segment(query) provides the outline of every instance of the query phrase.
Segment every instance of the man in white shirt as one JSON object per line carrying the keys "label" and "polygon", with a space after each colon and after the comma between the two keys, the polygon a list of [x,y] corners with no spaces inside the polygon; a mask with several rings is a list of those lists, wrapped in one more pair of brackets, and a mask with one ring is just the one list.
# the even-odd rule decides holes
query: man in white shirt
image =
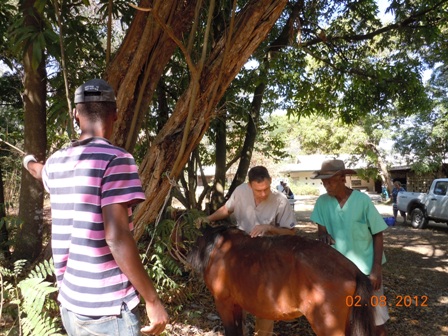
{"label": "man in white shirt", "polygon": [[[287,198],[282,192],[276,190],[272,191],[271,186],[272,180],[266,168],[262,166],[256,166],[251,168],[248,175],[249,181],[238,186],[224,205],[206,218],[210,221],[217,221],[228,217],[233,214],[237,224],[238,228],[246,232],[252,237],[267,235],[295,235],[296,218]],[[258,318],[256,318],[255,330],[255,334],[259,336],[265,336],[273,334],[274,321]]]}

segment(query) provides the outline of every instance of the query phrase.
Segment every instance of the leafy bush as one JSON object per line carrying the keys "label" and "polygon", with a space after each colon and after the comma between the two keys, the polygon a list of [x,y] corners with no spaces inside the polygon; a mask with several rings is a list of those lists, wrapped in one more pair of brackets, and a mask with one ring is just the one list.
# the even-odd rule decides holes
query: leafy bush
{"label": "leafy bush", "polygon": [[59,316],[57,303],[50,295],[58,290],[57,289],[54,282],[46,281],[47,277],[54,277],[54,270],[51,261],[45,261],[35,266],[25,278],[23,275],[26,271],[26,260],[15,261],[13,271],[0,266],[2,305],[1,310],[2,314],[8,314],[14,318],[14,321],[6,335],[12,333],[24,336],[32,335],[37,336],[60,335],[61,327],[61,322]]}
{"label": "leafy bush", "polygon": [[167,211],[167,217],[154,225],[148,226],[147,232],[150,242],[144,240],[141,242],[140,249],[146,246],[146,253],[142,258],[143,262],[161,297],[162,301],[177,305],[179,309],[190,298],[188,284],[185,284],[184,272],[186,264],[186,254],[200,233],[195,224],[196,220],[205,215],[200,211],[195,209],[191,210],[176,209],[169,207]]}
{"label": "leafy bush", "polygon": [[291,187],[295,195],[310,196],[319,196],[320,193],[318,188],[314,186],[304,185],[297,185],[297,186],[293,184],[293,186]]}

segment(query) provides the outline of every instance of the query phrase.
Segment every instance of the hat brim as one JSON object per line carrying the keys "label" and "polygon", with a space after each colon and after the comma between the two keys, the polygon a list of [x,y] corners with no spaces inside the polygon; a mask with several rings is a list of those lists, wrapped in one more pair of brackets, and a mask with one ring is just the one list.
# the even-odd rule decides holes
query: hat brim
{"label": "hat brim", "polygon": [[332,173],[328,171],[315,171],[314,174],[317,174],[311,179],[327,179],[337,175],[355,175],[358,173],[354,170],[350,169],[343,169],[345,170],[340,170],[333,173]]}

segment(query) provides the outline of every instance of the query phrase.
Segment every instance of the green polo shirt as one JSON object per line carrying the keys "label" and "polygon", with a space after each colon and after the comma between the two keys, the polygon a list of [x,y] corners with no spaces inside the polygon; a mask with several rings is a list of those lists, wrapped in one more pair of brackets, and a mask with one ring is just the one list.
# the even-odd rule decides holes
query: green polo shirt
{"label": "green polo shirt", "polygon": [[[373,235],[385,230],[388,227],[381,215],[375,207],[369,196],[361,192],[354,190],[342,208],[340,206],[337,199],[326,194],[321,195],[317,200],[313,211],[310,217],[311,221],[324,226],[335,241],[334,248],[340,252],[357,265],[364,274],[369,275],[371,271],[373,263]],[[383,252],[382,263],[385,263],[386,259]]]}

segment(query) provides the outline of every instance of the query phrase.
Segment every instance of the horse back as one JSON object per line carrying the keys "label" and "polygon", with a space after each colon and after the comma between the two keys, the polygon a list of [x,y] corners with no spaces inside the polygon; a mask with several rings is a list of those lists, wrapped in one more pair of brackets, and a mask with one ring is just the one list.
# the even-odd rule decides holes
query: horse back
{"label": "horse back", "polygon": [[354,264],[333,248],[316,240],[311,240],[303,237],[285,235],[253,238],[238,229],[228,229],[205,233],[198,243],[198,259],[207,286],[216,300],[232,300],[234,304],[238,305],[257,316],[271,319],[288,320],[304,314],[309,315],[316,309],[315,305],[319,303],[323,305],[327,304],[334,305],[335,300],[346,302],[346,296],[354,293],[356,286],[356,275],[360,272]]}

